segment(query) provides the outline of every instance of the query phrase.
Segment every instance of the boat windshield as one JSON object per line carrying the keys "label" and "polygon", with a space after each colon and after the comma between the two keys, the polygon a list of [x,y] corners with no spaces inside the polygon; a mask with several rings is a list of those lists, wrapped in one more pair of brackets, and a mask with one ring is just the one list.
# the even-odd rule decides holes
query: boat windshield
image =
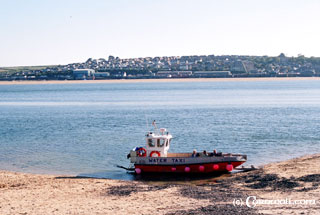
{"label": "boat windshield", "polygon": [[164,138],[159,138],[155,139],[151,138],[148,138],[147,141],[148,146],[151,147],[156,147],[161,148],[165,146],[167,147],[169,144],[169,140]]}

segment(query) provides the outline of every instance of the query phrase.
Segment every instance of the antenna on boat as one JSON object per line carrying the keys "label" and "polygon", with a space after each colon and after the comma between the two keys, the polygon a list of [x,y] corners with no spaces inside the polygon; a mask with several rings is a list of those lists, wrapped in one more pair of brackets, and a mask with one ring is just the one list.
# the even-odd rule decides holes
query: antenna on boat
{"label": "antenna on boat", "polygon": [[158,130],[156,123],[156,120],[153,120],[152,124],[155,128],[156,133]]}

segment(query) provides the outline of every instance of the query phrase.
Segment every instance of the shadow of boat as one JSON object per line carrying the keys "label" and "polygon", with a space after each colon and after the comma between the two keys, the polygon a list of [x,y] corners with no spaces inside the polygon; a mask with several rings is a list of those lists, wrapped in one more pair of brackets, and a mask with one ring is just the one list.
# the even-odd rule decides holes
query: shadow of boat
{"label": "shadow of boat", "polygon": [[155,173],[148,174],[144,174],[138,175],[132,172],[109,172],[83,173],[76,176],[59,176],[55,179],[73,179],[77,180],[90,179],[109,179],[120,180],[133,181],[137,181],[154,184],[192,184],[196,185],[213,184],[223,179],[231,176],[231,173],[209,174],[177,174],[173,173],[169,174],[153,174]]}

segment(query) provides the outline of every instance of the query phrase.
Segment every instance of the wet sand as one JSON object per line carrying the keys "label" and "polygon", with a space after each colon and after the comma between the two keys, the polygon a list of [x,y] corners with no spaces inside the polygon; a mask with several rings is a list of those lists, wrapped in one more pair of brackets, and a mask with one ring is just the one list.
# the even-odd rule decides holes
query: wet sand
{"label": "wet sand", "polygon": [[[249,172],[232,174],[217,178],[193,181],[167,182],[127,181],[104,179],[81,178],[70,176],[40,175],[0,171],[0,215],[11,214],[110,214],[114,215],[123,214],[200,214],[317,214],[320,210],[320,171],[318,165],[320,161],[320,153],[282,162],[269,164],[260,169]],[[251,208],[246,206],[246,199],[250,196],[256,196],[256,200],[275,200],[279,199],[302,200],[313,200],[316,204],[276,205],[257,205]]]}
{"label": "wet sand", "polygon": [[105,83],[105,84],[112,83],[141,83],[164,82],[234,82],[239,81],[243,82],[254,81],[288,81],[311,80],[320,80],[320,77],[265,77],[263,78],[185,78],[151,79],[123,79],[101,80],[63,80],[59,81],[53,80],[45,81],[41,80],[37,81],[0,81],[0,85],[12,85],[43,84],[82,84]]}

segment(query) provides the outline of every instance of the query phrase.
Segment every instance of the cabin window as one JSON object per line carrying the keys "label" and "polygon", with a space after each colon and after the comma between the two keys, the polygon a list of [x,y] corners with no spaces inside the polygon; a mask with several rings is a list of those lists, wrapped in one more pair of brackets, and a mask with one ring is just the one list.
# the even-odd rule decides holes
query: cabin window
{"label": "cabin window", "polygon": [[165,144],[166,140],[164,139],[157,139],[157,147],[163,147]]}
{"label": "cabin window", "polygon": [[155,145],[153,139],[148,139],[148,143],[149,147],[154,147]]}
{"label": "cabin window", "polygon": [[161,147],[163,147],[165,145],[166,141],[166,139],[162,139],[161,143]]}

